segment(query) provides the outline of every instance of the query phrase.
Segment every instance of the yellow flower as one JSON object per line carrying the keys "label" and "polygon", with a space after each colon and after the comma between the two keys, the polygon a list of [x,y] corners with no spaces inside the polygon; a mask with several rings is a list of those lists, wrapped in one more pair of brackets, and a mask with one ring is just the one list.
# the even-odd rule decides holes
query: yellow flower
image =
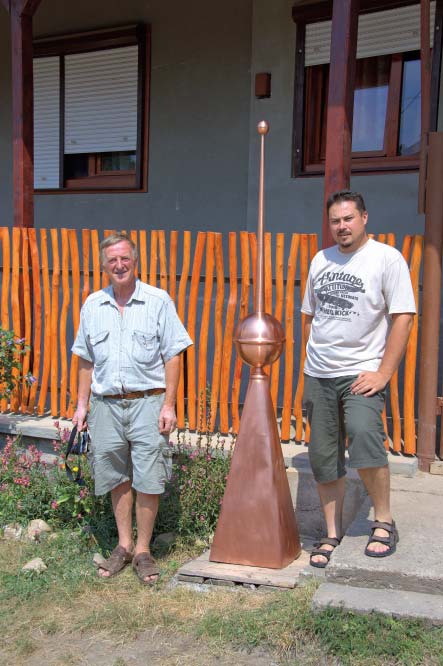
{"label": "yellow flower", "polygon": [[78,466],[74,466],[72,469],[73,472],[78,472],[78,468],[79,470]]}

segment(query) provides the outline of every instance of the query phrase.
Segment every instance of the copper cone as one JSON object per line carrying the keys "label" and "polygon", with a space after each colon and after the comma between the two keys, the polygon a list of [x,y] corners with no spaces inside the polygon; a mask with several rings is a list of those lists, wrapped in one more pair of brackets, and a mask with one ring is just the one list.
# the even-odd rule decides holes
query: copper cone
{"label": "copper cone", "polygon": [[252,373],[246,397],[231,467],[218,523],[210,554],[211,561],[248,565],[271,568],[283,568],[299,556],[301,551],[300,541],[285,468],[275,416],[269,389],[269,378],[265,375]]}
{"label": "copper cone", "polygon": [[269,388],[269,378],[263,371],[263,366],[272,364],[280,355],[284,344],[284,331],[279,321],[264,311],[264,262],[263,249],[264,227],[264,137],[268,131],[268,124],[263,121],[258,126],[258,131],[261,136],[261,150],[256,274],[257,278],[256,311],[242,320],[237,328],[235,340],[238,353],[243,360],[253,367],[251,374],[221,511],[210,555],[211,561],[271,568],[284,568],[300,555],[301,547],[281,447],[277,425]]}

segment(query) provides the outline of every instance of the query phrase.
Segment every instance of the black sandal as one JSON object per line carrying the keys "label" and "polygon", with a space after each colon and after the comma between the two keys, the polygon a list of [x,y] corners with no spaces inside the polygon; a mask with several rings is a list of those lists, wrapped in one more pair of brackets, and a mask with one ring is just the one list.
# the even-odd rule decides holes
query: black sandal
{"label": "black sandal", "polygon": [[[399,540],[399,535],[394,520],[392,523],[381,522],[377,520],[371,523],[371,528],[372,532],[364,552],[366,556],[377,558],[385,557],[389,556],[395,552],[397,544]],[[368,546],[372,543],[380,543],[388,546],[387,550],[379,552],[368,550]],[[384,537],[374,536],[375,529],[382,529],[388,532],[388,536]]]}
{"label": "black sandal", "polygon": [[[317,568],[325,568],[329,562],[330,558],[336,547],[340,544],[342,539],[337,538],[323,537],[317,542],[313,544],[314,548],[310,554],[310,565]],[[319,555],[326,559],[326,562],[314,562],[312,558]],[[329,551],[320,547],[323,545],[330,545],[334,547],[334,550]]]}

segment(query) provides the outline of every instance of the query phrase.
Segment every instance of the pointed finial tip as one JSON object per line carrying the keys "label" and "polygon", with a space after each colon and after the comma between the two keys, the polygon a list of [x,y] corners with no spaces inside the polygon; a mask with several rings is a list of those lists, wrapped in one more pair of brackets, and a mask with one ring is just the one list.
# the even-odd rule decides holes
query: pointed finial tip
{"label": "pointed finial tip", "polygon": [[265,135],[268,133],[269,129],[269,125],[266,121],[262,120],[264,121],[260,121],[257,126],[257,130],[260,135]]}

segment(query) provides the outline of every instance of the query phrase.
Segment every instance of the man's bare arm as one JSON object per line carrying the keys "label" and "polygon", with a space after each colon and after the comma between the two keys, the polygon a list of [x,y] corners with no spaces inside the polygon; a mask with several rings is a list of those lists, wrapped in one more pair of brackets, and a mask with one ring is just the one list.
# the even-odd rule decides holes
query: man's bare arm
{"label": "man's bare arm", "polygon": [[304,333],[305,339],[305,343],[306,345],[309,339],[312,321],[313,320],[313,316],[305,314]]}
{"label": "man's bare arm", "polygon": [[79,357],[79,370],[78,375],[79,379],[77,407],[72,419],[73,424],[77,426],[78,430],[84,430],[87,426],[86,421],[89,399],[92,380],[93,363]]}
{"label": "man's bare arm", "polygon": [[387,338],[385,351],[379,369],[375,372],[365,371],[360,373],[357,378],[351,386],[351,392],[355,394],[360,394],[370,397],[379,391],[384,389],[387,384],[398,367],[405,352],[413,322],[414,315],[409,313],[392,314],[392,322],[391,329]]}
{"label": "man's bare arm", "polygon": [[165,372],[166,390],[164,402],[159,415],[159,429],[162,434],[170,434],[175,428],[177,422],[175,408],[176,398],[180,372],[180,355],[177,355],[165,362]]}

